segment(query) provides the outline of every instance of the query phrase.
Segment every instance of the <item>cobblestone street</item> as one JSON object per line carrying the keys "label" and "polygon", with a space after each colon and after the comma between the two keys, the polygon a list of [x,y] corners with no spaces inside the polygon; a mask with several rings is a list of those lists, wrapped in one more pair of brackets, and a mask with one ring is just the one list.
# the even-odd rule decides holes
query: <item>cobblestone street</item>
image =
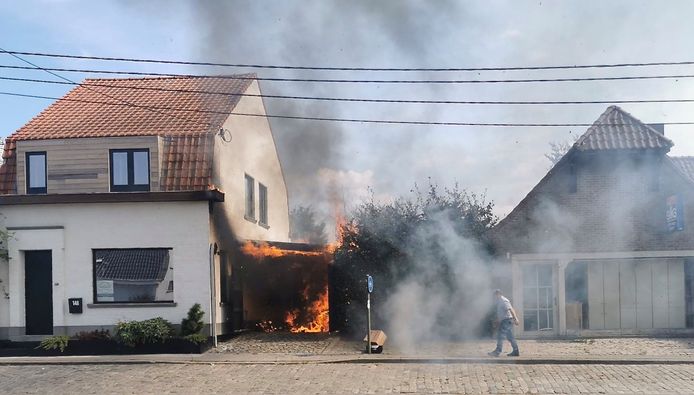
{"label": "cobblestone street", "polygon": [[582,394],[643,393],[647,394],[694,393],[694,338],[619,338],[564,340],[521,340],[520,345],[523,355],[519,358],[487,358],[486,353],[495,344],[491,339],[456,343],[421,343],[415,350],[387,344],[384,354],[367,358],[361,351],[361,342],[344,340],[338,336],[325,334],[248,333],[220,342],[218,348],[198,356],[121,356],[86,358],[62,357],[6,359],[0,361],[0,394],[30,393],[87,394],[118,393],[262,393],[288,394],[377,393],[553,393]]}
{"label": "cobblestone street", "polygon": [[107,393],[262,393],[286,394],[291,393],[314,394],[350,393],[521,393],[648,393],[694,393],[694,365],[499,365],[477,364],[308,364],[286,365],[196,364],[154,364],[150,365],[96,365],[0,366],[0,393],[102,394]]}

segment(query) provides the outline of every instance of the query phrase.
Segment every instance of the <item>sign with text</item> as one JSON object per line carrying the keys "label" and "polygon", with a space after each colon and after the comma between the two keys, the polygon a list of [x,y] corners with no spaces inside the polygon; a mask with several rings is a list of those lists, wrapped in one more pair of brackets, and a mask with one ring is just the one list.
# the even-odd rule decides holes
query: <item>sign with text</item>
{"label": "sign with text", "polygon": [[96,283],[96,287],[97,301],[102,302],[110,302],[114,301],[114,285],[112,280],[97,280]]}
{"label": "sign with text", "polygon": [[684,212],[682,199],[680,195],[672,195],[666,198],[666,227],[668,232],[681,231],[684,229]]}

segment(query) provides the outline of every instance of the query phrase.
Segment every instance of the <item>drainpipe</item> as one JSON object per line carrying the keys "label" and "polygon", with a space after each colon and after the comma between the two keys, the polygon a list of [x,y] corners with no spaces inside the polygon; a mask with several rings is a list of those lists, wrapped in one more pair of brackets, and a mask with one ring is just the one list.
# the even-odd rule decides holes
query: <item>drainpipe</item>
{"label": "drainpipe", "polygon": [[213,338],[213,344],[215,348],[218,346],[217,332],[216,327],[216,293],[215,270],[214,257],[216,253],[214,250],[215,245],[210,243],[209,250],[210,278],[210,284],[211,296],[210,305],[211,335]]}

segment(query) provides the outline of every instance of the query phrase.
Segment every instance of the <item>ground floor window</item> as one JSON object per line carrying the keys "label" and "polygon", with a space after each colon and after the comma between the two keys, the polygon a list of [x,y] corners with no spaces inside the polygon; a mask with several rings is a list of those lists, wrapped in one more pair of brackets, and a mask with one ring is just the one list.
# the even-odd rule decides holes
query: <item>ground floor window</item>
{"label": "ground floor window", "polygon": [[525,331],[532,331],[551,330],[553,327],[554,301],[552,275],[552,265],[546,264],[532,264],[523,266],[523,326]]}
{"label": "ground floor window", "polygon": [[170,248],[147,248],[145,249],[93,249],[94,299],[95,303],[132,303],[173,302],[173,270],[170,260]]}

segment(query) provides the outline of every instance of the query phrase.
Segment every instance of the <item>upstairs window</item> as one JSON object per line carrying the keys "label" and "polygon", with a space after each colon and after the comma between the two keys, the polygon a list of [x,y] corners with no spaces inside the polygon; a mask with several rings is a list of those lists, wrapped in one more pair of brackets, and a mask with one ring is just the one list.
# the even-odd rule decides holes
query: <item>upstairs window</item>
{"label": "upstairs window", "polygon": [[27,189],[26,187],[27,194],[43,194],[47,193],[47,171],[46,152],[26,152],[26,181]]}
{"label": "upstairs window", "polygon": [[116,192],[145,191],[150,191],[150,184],[149,149],[116,149],[110,151],[110,163],[111,191]]}
{"label": "upstairs window", "polygon": [[268,191],[265,185],[259,183],[259,224],[266,227],[268,226]]}
{"label": "upstairs window", "polygon": [[245,218],[251,221],[255,221],[255,182],[254,178],[246,174],[245,177]]}

